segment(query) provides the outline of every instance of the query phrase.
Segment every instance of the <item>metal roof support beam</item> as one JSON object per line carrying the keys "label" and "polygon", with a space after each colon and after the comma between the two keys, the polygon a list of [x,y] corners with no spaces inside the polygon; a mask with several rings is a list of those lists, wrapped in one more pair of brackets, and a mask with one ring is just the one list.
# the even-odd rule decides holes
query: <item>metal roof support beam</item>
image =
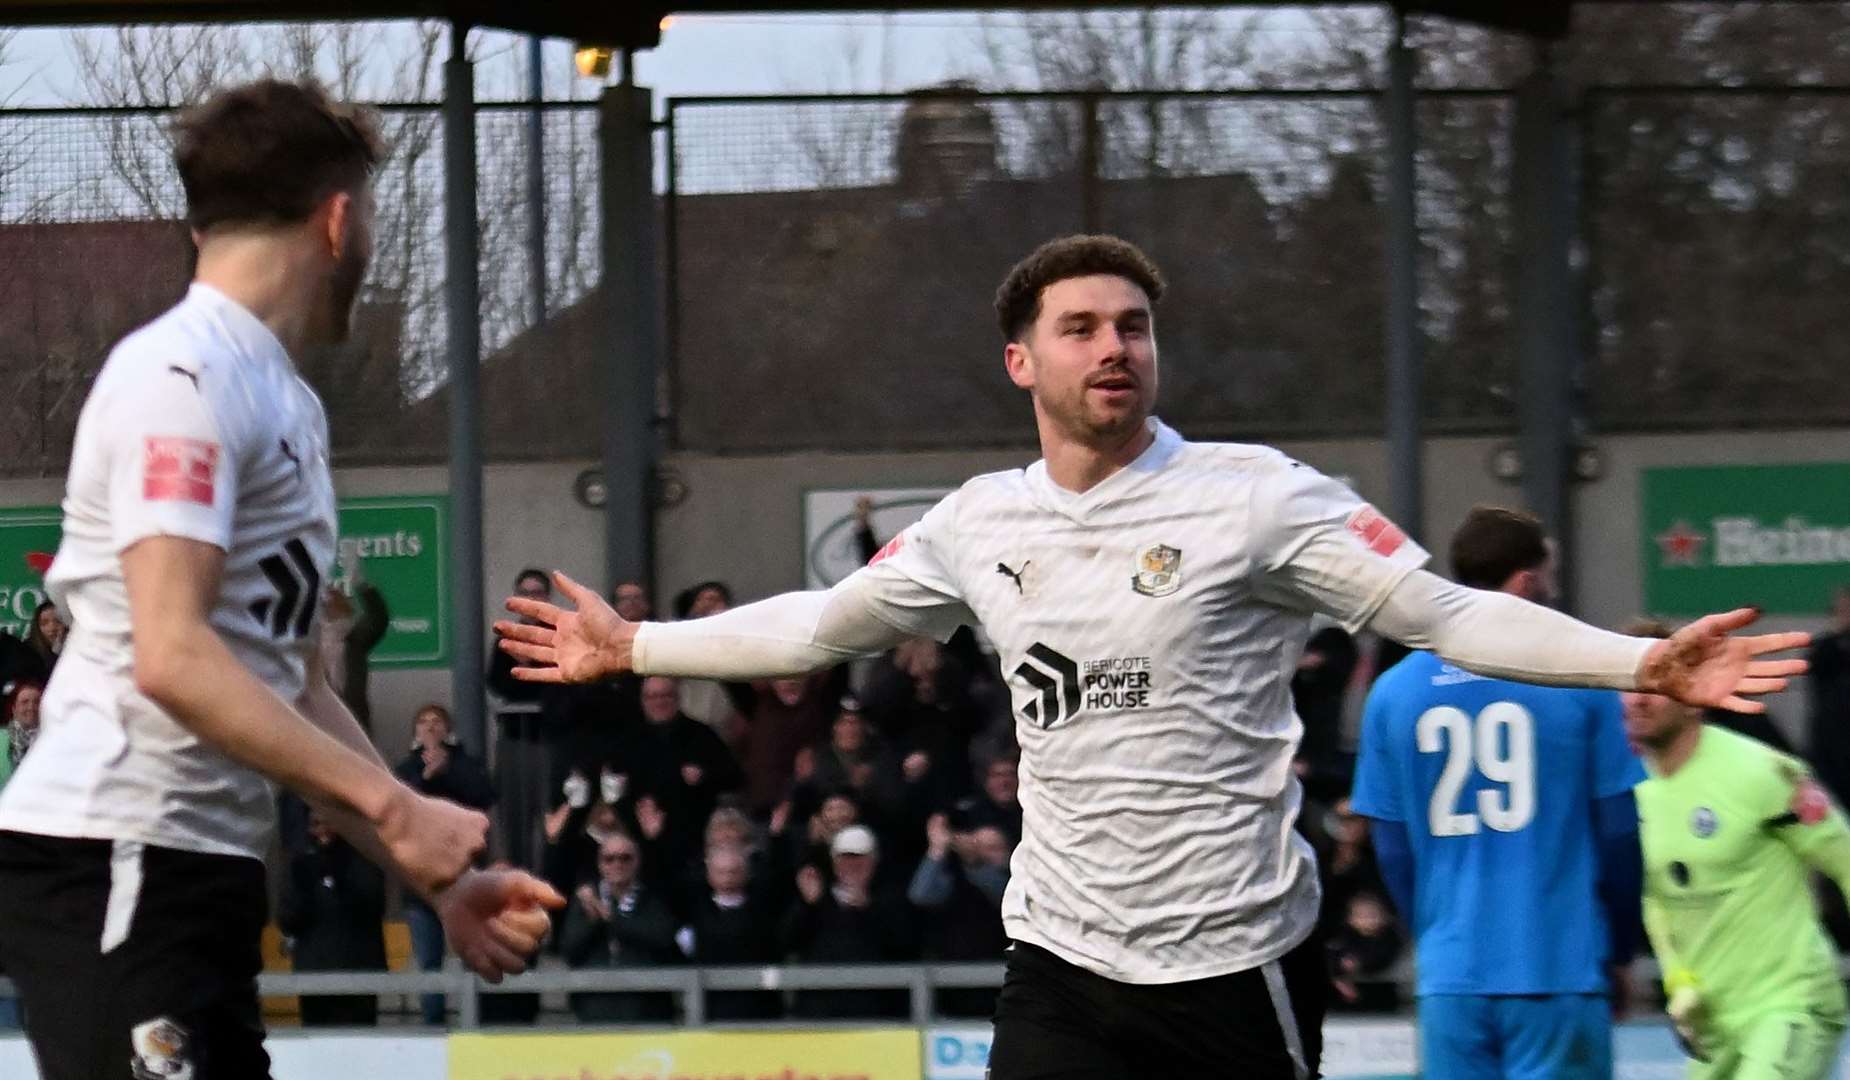
{"label": "metal roof support beam", "polygon": [[451,569],[453,654],[451,674],[451,705],[455,731],[471,753],[485,754],[488,739],[484,724],[485,610],[483,523],[483,448],[479,372],[480,360],[476,138],[473,66],[466,53],[468,25],[452,23],[450,55],[444,66],[445,234],[448,394],[450,413],[450,502],[453,561]]}
{"label": "metal roof support beam", "polygon": [[606,588],[628,580],[640,581],[653,593],[653,481],[657,451],[657,373],[661,371],[656,210],[653,182],[653,101],[650,89],[632,84],[630,58],[625,54],[623,83],[606,88],[600,103],[600,141],[602,153],[603,285],[607,337],[602,365],[603,466],[606,483]]}
{"label": "metal roof support beam", "polygon": [[1419,323],[1417,266],[1418,248],[1415,165],[1417,141],[1413,79],[1415,59],[1405,40],[1406,15],[1396,9],[1394,33],[1387,50],[1388,87],[1387,91],[1386,278],[1387,436],[1390,471],[1389,514],[1415,540],[1423,538],[1423,452],[1421,432],[1423,345]]}
{"label": "metal roof support beam", "polygon": [[[1520,450],[1523,500],[1562,546],[1571,540],[1571,479],[1577,432],[1573,384],[1579,367],[1579,308],[1572,259],[1577,213],[1577,117],[1549,61],[1547,44],[1535,43],[1536,67],[1518,90],[1515,105],[1511,185],[1517,256],[1516,330],[1518,343]],[[1573,566],[1564,549],[1559,563],[1564,573]],[[1563,598],[1572,596],[1563,579]]]}

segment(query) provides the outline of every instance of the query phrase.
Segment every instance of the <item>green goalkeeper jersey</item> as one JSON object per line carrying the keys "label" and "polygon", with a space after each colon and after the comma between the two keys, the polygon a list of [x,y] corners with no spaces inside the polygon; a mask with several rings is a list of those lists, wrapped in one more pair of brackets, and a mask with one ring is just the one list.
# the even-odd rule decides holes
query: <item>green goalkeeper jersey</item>
{"label": "green goalkeeper jersey", "polygon": [[1802,763],[1759,742],[1715,726],[1705,726],[1692,757],[1671,776],[1652,775],[1636,789],[1645,864],[1644,914],[1648,934],[1671,990],[1683,980],[1693,981],[1723,1034],[1766,1011],[1804,1012],[1824,1018],[1844,1018],[1846,994],[1837,974],[1837,955],[1818,918],[1809,876],[1815,867],[1843,884],[1850,875],[1850,827]]}

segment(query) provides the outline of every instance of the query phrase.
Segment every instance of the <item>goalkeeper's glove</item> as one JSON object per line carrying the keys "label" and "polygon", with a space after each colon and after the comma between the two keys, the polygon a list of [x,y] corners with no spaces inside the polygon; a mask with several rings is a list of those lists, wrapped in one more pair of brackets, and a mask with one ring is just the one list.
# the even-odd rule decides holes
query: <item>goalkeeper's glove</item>
{"label": "goalkeeper's glove", "polygon": [[1678,972],[1666,979],[1666,989],[1670,995],[1666,1010],[1670,1017],[1681,1049],[1689,1057],[1705,1063],[1710,1058],[1704,1030],[1708,1020],[1707,1009],[1693,975],[1686,972]]}

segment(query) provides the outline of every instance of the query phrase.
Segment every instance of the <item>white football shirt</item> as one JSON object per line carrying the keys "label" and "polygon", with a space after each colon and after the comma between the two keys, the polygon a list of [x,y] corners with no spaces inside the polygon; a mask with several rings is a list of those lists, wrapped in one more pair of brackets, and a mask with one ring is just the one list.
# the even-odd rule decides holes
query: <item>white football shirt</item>
{"label": "white football shirt", "polygon": [[1352,631],[1366,623],[1400,580],[1427,561],[1425,552],[1346,487],[1266,446],[1188,442],[1152,418],[1155,442],[1138,460],[1081,495],[1058,488],[1042,464],[974,478],[895,539],[852,587],[880,598],[877,614],[901,630],[947,637],[960,623],[979,621],[995,644],[1012,694],[1022,752],[1023,840],[1015,853],[1003,913],[1008,933],[1109,978],[1132,983],[1174,983],[1250,969],[1275,959],[1305,939],[1318,917],[1319,891],[1312,852],[1293,830],[1302,795],[1290,765],[1301,734],[1289,687],[1315,612],[1331,615]]}
{"label": "white football shirt", "polygon": [[116,346],[102,369],[80,414],[63,508],[63,537],[45,584],[73,626],[42,704],[42,733],[0,797],[0,828],[56,836],[130,840],[193,851],[263,857],[274,818],[273,788],[265,778],[198,740],[134,687],[129,611],[119,554],[139,540],[158,535],[210,542],[226,552],[222,584],[209,620],[239,661],[288,702],[301,696],[321,592],[336,548],[335,506],[324,409],[273,334],[253,314],[210,287],[195,283],[181,303]]}

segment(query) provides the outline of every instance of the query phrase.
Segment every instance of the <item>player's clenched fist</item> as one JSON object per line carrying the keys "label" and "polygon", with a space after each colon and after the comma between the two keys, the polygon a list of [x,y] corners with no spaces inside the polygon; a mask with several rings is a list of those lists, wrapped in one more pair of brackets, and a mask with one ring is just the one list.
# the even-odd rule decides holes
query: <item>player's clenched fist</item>
{"label": "player's clenched fist", "polygon": [[436,896],[434,903],[449,942],[467,967],[491,983],[499,983],[504,976],[524,972],[551,928],[548,910],[562,907],[567,901],[548,884],[523,871],[501,868],[469,872]]}
{"label": "player's clenched fist", "polygon": [[424,796],[408,788],[398,789],[379,824],[379,836],[400,872],[415,886],[427,894],[434,894],[458,881],[485,849],[489,820],[483,813],[443,800]]}

